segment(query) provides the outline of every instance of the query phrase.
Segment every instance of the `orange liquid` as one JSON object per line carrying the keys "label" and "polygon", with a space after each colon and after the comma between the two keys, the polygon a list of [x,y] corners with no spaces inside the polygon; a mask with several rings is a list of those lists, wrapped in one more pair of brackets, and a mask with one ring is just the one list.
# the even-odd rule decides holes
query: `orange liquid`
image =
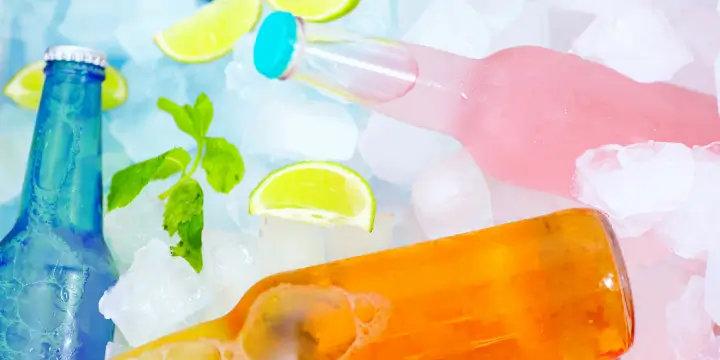
{"label": "orange liquid", "polygon": [[632,301],[622,258],[612,232],[601,214],[590,209],[574,209],[469,233],[270,276],[254,285],[231,312],[223,317],[165,337],[125,354],[117,359],[329,359],[403,359],[614,360],[626,352],[632,344],[634,334]]}

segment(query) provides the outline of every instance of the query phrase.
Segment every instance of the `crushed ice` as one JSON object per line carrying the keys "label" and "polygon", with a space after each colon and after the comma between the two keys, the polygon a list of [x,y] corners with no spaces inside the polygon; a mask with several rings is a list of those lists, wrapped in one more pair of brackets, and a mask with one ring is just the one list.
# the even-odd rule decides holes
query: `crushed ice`
{"label": "crushed ice", "polygon": [[[105,234],[122,273],[121,281],[106,294],[100,306],[103,313],[114,320],[121,332],[107,350],[113,355],[188,325],[224,315],[253,283],[269,273],[330,261],[583,205],[598,207],[611,217],[627,260],[636,302],[637,342],[625,360],[720,360],[720,339],[714,336],[713,326],[720,322],[720,201],[720,144],[691,148],[669,143],[610,144],[588,151],[578,158],[575,185],[578,199],[566,199],[500,182],[482,174],[456,140],[435,132],[416,128],[294,85],[268,82],[252,71],[251,59],[252,35],[240,40],[233,55],[205,65],[182,66],[166,59],[152,43],[151,34],[191,14],[199,4],[194,0],[107,1],[73,0],[67,2],[6,0],[0,13],[0,81],[3,85],[24,64],[38,59],[48,44],[70,42],[105,50],[130,83],[130,97],[125,105],[107,113],[104,119],[104,186],[115,171],[178,145],[193,151],[194,141],[176,129],[169,116],[157,110],[154,104],[160,95],[185,103],[204,90],[216,103],[216,118],[211,130],[240,145],[247,167],[246,179],[228,195],[210,196],[205,236],[205,271],[198,276],[184,261],[169,257],[167,247],[175,242],[161,229],[162,205],[156,197],[164,184],[148,187],[131,206],[114,211],[105,218]],[[711,94],[720,92],[720,19],[717,1],[651,0],[363,0],[357,10],[337,24],[367,34],[396,38],[476,58],[507,47],[526,45],[542,46],[583,56],[641,82],[667,81]],[[274,219],[258,219],[247,215],[247,195],[270,170],[295,160],[326,159],[348,164],[368,179],[378,198],[379,217],[372,235],[350,228],[325,229]],[[0,231],[7,231],[19,204],[26,159],[32,134],[34,114],[0,98]]]}

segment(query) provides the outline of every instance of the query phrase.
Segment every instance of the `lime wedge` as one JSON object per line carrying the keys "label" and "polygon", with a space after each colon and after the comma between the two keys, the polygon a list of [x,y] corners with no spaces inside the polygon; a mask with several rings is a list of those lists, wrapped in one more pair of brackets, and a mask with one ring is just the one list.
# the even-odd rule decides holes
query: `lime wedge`
{"label": "lime wedge", "polygon": [[368,231],[373,230],[376,207],[374,196],[368,182],[354,171],[344,166],[334,163],[322,161],[309,161],[292,164],[270,173],[250,194],[249,213],[255,215],[272,216],[301,221],[322,226],[330,226],[343,224],[357,226]]}
{"label": "lime wedge", "polygon": [[360,0],[267,0],[272,9],[289,12],[306,20],[312,22],[325,22],[337,19],[347,14],[351,11],[358,5]]}
{"label": "lime wedge", "polygon": [[[3,94],[7,96],[20,106],[27,109],[36,110],[39,106],[45,76],[43,70],[45,66],[45,61],[40,60],[29,64],[24,67],[10,79],[3,89]],[[106,78],[102,85],[102,110],[108,110],[117,107],[124,103],[127,99],[128,95],[128,89],[126,80],[118,70],[111,66],[106,67]]]}
{"label": "lime wedge", "polygon": [[202,7],[192,16],[155,35],[154,41],[164,54],[176,61],[184,63],[200,63],[213,61],[231,52],[236,42],[240,37],[253,29],[260,17],[262,7],[261,0],[216,0]]}

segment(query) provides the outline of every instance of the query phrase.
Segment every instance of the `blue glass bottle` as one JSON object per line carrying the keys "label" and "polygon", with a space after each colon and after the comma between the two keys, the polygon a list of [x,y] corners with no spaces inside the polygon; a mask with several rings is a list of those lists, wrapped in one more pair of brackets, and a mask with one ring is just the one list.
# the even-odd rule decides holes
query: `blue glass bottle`
{"label": "blue glass bottle", "polygon": [[37,116],[21,201],[19,217],[11,231],[0,243],[0,359],[40,359],[85,360],[104,359],[106,343],[112,339],[114,326],[99,313],[98,302],[105,290],[117,281],[117,275],[112,258],[102,236],[101,123],[101,85],[105,77],[104,68],[106,61],[103,54],[89,49],[69,46],[49,48],[46,53],[45,83]]}

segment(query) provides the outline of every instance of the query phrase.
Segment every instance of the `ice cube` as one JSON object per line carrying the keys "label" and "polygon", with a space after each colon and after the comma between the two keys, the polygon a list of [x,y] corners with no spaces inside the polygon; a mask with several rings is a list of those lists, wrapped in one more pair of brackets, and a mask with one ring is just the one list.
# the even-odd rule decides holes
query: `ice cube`
{"label": "ice cube", "polygon": [[391,243],[391,247],[397,247],[411,245],[429,240],[429,238],[422,229],[416,216],[412,205],[406,205],[405,207],[395,212],[396,219],[393,234],[393,239]]}
{"label": "ice cube", "polygon": [[188,323],[188,319],[209,304],[211,295],[201,278],[184,259],[171,256],[168,244],[154,238],[145,246],[136,252],[132,265],[128,271],[122,275],[116,285],[106,291],[99,303],[99,310],[106,318],[111,319],[123,333],[131,346],[136,347],[157,338],[194,324]]}
{"label": "ice cube", "polygon": [[356,150],[352,157],[348,160],[341,163],[345,166],[350,168],[356,172],[365,179],[370,179],[373,175],[373,171],[371,167],[366,163],[357,149]]}
{"label": "ice cube", "polygon": [[116,28],[121,24],[122,20],[133,13],[136,1],[107,0],[100,2],[93,0],[74,0],[69,2],[64,19],[58,28],[60,34],[73,44],[80,44],[101,50],[113,55],[118,53],[120,48],[115,35]]}
{"label": "ice cube", "polygon": [[695,162],[694,180],[691,192],[681,206],[671,213],[661,222],[657,225],[654,231],[663,237],[667,243],[671,246],[677,255],[690,259],[697,258],[704,254],[712,245],[717,243],[720,236],[720,224],[717,220],[720,211],[716,210],[720,199],[720,190],[717,185],[720,181],[720,143],[716,143],[703,147],[695,147],[693,151]]}
{"label": "ice cube", "polygon": [[205,229],[203,233],[203,261],[204,265],[201,277],[203,281],[213,291],[213,301],[203,312],[203,321],[211,320],[227,314],[235,306],[246,291],[256,282],[260,279],[260,275],[256,268],[255,260],[251,253],[255,240],[248,235],[240,233],[231,233]]}
{"label": "ice cube", "polygon": [[261,217],[249,215],[249,198],[250,194],[256,187],[272,170],[265,161],[256,157],[244,157],[246,173],[244,177],[240,183],[231,192],[227,203],[225,209],[236,226],[244,232],[252,234],[257,234]]}
{"label": "ice cube", "polygon": [[105,358],[106,360],[110,360],[115,358],[130,350],[132,348],[127,346],[113,342],[108,342],[106,346],[105,354]]}
{"label": "ice cube", "polygon": [[627,354],[622,357],[623,360],[677,360],[669,341],[668,334],[668,319],[666,315],[667,304],[671,301],[680,298],[690,277],[683,267],[676,263],[670,261],[666,261],[647,266],[629,266],[628,268],[635,313],[635,341],[633,346]]}
{"label": "ice cube", "polygon": [[396,4],[396,11],[397,28],[396,34],[401,35],[405,34],[411,28],[424,12],[431,0],[395,0]]}
{"label": "ice cube", "polygon": [[242,154],[264,154],[291,159],[304,160],[308,159],[346,161],[352,157],[358,140],[358,128],[352,116],[345,107],[339,104],[323,101],[309,101],[303,102],[288,100],[281,100],[281,107],[276,100],[263,104],[254,118],[247,122],[241,149]]}
{"label": "ice cube", "polygon": [[11,104],[4,104],[0,106],[0,144],[2,144],[2,151],[0,151],[0,203],[4,203],[19,195],[22,189],[26,167],[30,151],[30,147],[34,129],[35,117],[32,111],[25,110]]}
{"label": "ice cube", "polygon": [[140,249],[146,246],[151,240],[160,241],[169,246],[177,241],[171,239],[168,234],[162,227],[165,205],[157,196],[172,186],[172,181],[151,182],[128,206],[116,209],[106,214],[104,220],[104,236],[114,256],[117,265],[122,273],[129,268],[133,261],[134,254]]}
{"label": "ice cube", "polygon": [[373,194],[376,200],[376,210],[379,212],[393,213],[405,207],[409,203],[411,195],[411,187],[407,186],[394,184],[380,179],[376,177],[372,177],[368,182],[373,192]]}
{"label": "ice cube", "polygon": [[396,24],[395,13],[395,2],[386,0],[362,0],[352,12],[351,12],[332,24],[360,34],[384,38],[388,38],[391,33],[395,28]]}
{"label": "ice cube", "polygon": [[129,166],[133,163],[129,156],[123,152],[107,152],[102,155],[102,165],[103,185],[106,186],[110,185],[113,175],[117,172]]}
{"label": "ice cube", "polygon": [[[520,16],[526,3],[526,0],[507,0],[503,1],[489,0],[467,0],[476,10],[478,14],[483,20],[483,22],[487,25],[488,29],[495,33],[499,32],[517,20]],[[529,4],[532,6],[536,4]]]}
{"label": "ice cube", "polygon": [[[495,225],[518,221],[545,215],[558,211],[568,209],[586,207],[586,206],[572,199],[567,198],[539,191],[516,186],[485,175],[486,182],[489,189],[493,220]],[[522,207],[517,205],[522,203]]]}
{"label": "ice cube", "polygon": [[703,306],[705,279],[699,276],[692,276],[681,297],[669,303],[666,309],[666,314],[668,325],[668,337],[675,354],[678,359],[691,359],[713,340],[714,336],[712,328],[712,322]]}
{"label": "ice cube", "polygon": [[575,182],[578,200],[607,212],[615,229],[620,237],[632,237],[641,235],[654,226],[665,214],[678,208],[687,198],[692,188],[694,178],[695,164],[691,150],[682,144],[649,142],[636,144],[625,147],[618,145],[606,145],[596,149],[588,150],[577,159],[576,164]]}
{"label": "ice cube", "polygon": [[7,203],[0,204],[0,238],[2,238],[11,230],[17,219],[19,211],[20,200],[19,196],[12,201]]}
{"label": "ice cube", "polygon": [[713,74],[713,62],[705,64],[698,60],[695,61],[679,70],[673,77],[670,82],[671,83],[688,89],[707,94],[713,95],[717,95],[715,77],[713,76],[709,76],[709,74]]}
{"label": "ice cube", "polygon": [[402,37],[403,41],[422,45],[473,58],[483,58],[489,53],[490,39],[490,32],[483,20],[467,0],[432,0],[418,20]]}
{"label": "ice cube", "polygon": [[646,5],[650,0],[606,0],[602,1],[590,0],[538,0],[542,3],[544,3],[558,9],[565,10],[588,13],[589,14],[610,16],[610,15],[622,13],[639,6]]}
{"label": "ice cube", "polygon": [[[8,7],[6,0],[5,4],[0,4],[3,12],[7,11],[14,15],[12,22],[15,32],[16,39],[22,42],[21,48],[24,53],[22,59],[25,63],[33,61],[41,60],[44,52],[49,45],[49,40],[48,35],[54,29],[56,13],[59,3],[58,1],[38,1],[28,2],[24,1],[18,2],[11,1]],[[13,57],[20,57],[21,54],[13,54]]]}
{"label": "ice cube", "polygon": [[418,180],[413,184],[412,198],[417,218],[426,235],[430,238],[439,238],[484,228],[492,225],[492,214],[488,187],[483,174],[477,166],[468,152],[463,149],[447,160],[426,169]]}
{"label": "ice cube", "polygon": [[568,52],[572,50],[572,45],[576,40],[589,26],[596,17],[592,14],[554,9],[550,9],[548,16],[550,31],[551,48],[561,52]]}
{"label": "ice cube", "polygon": [[[508,48],[520,46],[531,46],[550,47],[550,30],[547,6],[535,3],[527,3],[524,7],[520,4],[521,11],[505,26],[492,38],[491,52],[497,51]],[[504,3],[507,1],[498,2],[493,0],[493,3]],[[481,0],[487,2],[492,0]],[[512,1],[517,2],[517,0]]]}
{"label": "ice cube", "polygon": [[693,61],[693,57],[682,38],[678,36],[665,16],[658,9],[642,8],[625,11],[615,16],[604,16],[598,17],[574,44],[573,51],[580,56],[591,59],[596,59],[613,69],[640,82],[669,81],[679,69]]}
{"label": "ice cube", "polygon": [[233,232],[238,231],[239,229],[231,214],[228,209],[233,199],[230,194],[224,194],[214,190],[207,181],[206,172],[200,167],[195,173],[193,177],[197,180],[203,190],[203,201],[204,223],[205,228]]}
{"label": "ice cube", "polygon": [[155,0],[151,1],[135,1],[135,7],[130,16],[124,17],[122,23],[115,29],[115,35],[126,52],[135,63],[149,65],[163,56],[159,49],[153,40],[153,36],[157,33],[168,28],[193,14],[197,7],[197,2],[193,0]]}
{"label": "ice cube", "polygon": [[624,262],[629,266],[651,266],[660,262],[676,258],[674,254],[661,237],[651,231],[639,237],[618,239],[619,244],[622,251]]}
{"label": "ice cube", "polygon": [[123,146],[125,152],[133,162],[141,162],[157,156],[176,147],[191,149],[195,146],[195,141],[188,135],[179,130],[173,121],[172,116],[152,106],[148,106],[134,115],[130,112],[124,112],[123,116],[113,118],[109,125],[109,130]]}
{"label": "ice cube", "polygon": [[673,0],[660,0],[660,4],[658,4],[678,34],[685,42],[694,55],[696,59],[704,65],[711,65],[720,50],[720,38],[716,34],[720,33],[720,19],[715,9],[718,2],[714,0],[702,0],[690,2]]}
{"label": "ice cube", "polygon": [[698,356],[691,359],[696,360],[716,360],[720,359],[720,337],[713,338],[713,340]]}
{"label": "ice cube", "polygon": [[411,184],[424,169],[440,161],[458,151],[461,146],[456,140],[446,135],[413,126],[379,114],[375,113],[369,119],[366,127],[361,133],[358,148],[363,159],[372,170],[374,175],[379,178],[395,184]]}
{"label": "ice cube", "polygon": [[706,283],[704,305],[705,309],[716,324],[720,323],[720,246],[715,245],[714,247],[710,249],[707,260],[707,265],[705,277]]}
{"label": "ice cube", "polygon": [[714,68],[713,66],[714,74],[714,78],[716,86],[716,93],[718,97],[718,107],[720,110],[720,56],[719,54],[714,63]]}
{"label": "ice cube", "polygon": [[263,217],[261,222],[260,234],[257,246],[258,251],[256,256],[257,266],[263,276],[279,272],[301,268],[326,262],[324,242],[328,229],[301,222],[272,217]]}
{"label": "ice cube", "polygon": [[121,145],[130,158],[135,162],[143,161],[156,156],[175,147],[182,147],[189,149],[195,147],[195,141],[188,135],[178,129],[171,115],[159,110],[156,104],[159,97],[165,97],[181,105],[189,103],[187,81],[185,74],[181,66],[161,61],[149,66],[141,66],[132,62],[127,62],[120,70],[129,83],[129,95],[127,103],[109,113],[109,132]]}
{"label": "ice cube", "polygon": [[395,214],[377,213],[375,220],[373,232],[368,232],[358,227],[345,225],[331,228],[326,239],[325,248],[327,261],[333,261],[351,257],[363,255],[388,249],[393,237],[394,226],[396,222],[396,218]]}

